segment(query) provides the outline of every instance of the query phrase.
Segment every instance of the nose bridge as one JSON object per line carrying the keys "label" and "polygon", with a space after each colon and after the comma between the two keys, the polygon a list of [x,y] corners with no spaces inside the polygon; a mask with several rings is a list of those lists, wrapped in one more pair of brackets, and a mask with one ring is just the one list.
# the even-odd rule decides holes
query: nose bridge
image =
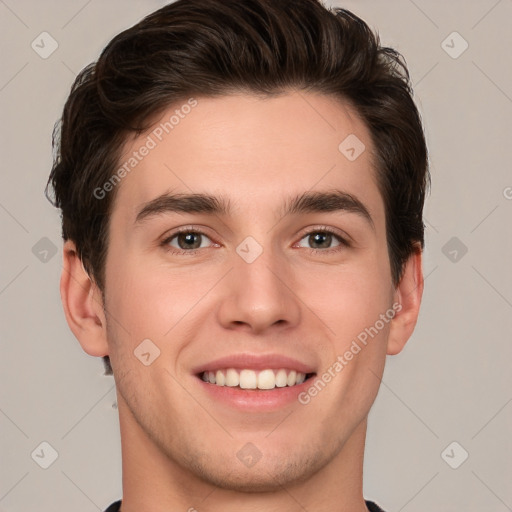
{"label": "nose bridge", "polygon": [[238,258],[235,258],[234,278],[238,281],[241,293],[249,295],[255,302],[255,306],[259,301],[263,302],[258,307],[269,306],[278,299],[283,292],[283,284],[278,277],[280,271],[284,279],[287,272],[279,255],[270,246],[270,242],[268,239],[265,247],[261,246],[253,237],[248,237],[238,246],[236,250]]}
{"label": "nose bridge", "polygon": [[292,283],[286,283],[287,280],[293,279],[288,267],[281,254],[272,250],[267,236],[268,246],[265,247],[252,237],[247,237],[236,247],[236,252],[233,256],[233,268],[229,276],[229,290],[220,309],[220,319],[225,327],[244,324],[249,328],[259,332],[275,324],[294,324],[298,321],[300,311],[297,297],[292,292]]}
{"label": "nose bridge", "polygon": [[259,249],[250,242],[246,242],[237,248],[237,253],[239,257],[235,261],[234,274],[240,279],[240,283],[247,291],[255,296],[261,294],[269,296],[282,293],[281,287],[284,286],[278,277],[280,268],[283,278],[287,273],[284,266],[279,260],[279,256],[268,247]]}

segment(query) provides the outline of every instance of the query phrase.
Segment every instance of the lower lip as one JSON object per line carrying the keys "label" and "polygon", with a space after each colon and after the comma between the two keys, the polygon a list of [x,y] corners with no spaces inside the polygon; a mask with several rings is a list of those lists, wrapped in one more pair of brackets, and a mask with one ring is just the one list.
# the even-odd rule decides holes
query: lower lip
{"label": "lower lip", "polygon": [[276,410],[280,409],[294,402],[298,402],[298,395],[311,386],[315,376],[309,378],[299,385],[282,387],[269,390],[250,389],[250,390],[227,386],[219,386],[204,381],[200,378],[196,376],[197,381],[204,391],[208,394],[216,401],[223,403],[240,410],[262,412]]}

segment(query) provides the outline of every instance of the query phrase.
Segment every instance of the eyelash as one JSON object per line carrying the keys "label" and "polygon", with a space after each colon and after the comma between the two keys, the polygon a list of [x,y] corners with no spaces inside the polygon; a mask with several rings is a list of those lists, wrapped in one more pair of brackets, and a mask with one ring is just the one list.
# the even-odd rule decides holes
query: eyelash
{"label": "eyelash", "polygon": [[[329,254],[337,252],[344,248],[351,247],[351,243],[333,230],[327,227],[320,227],[311,230],[303,234],[299,240],[299,242],[306,237],[312,234],[320,233],[333,235],[340,243],[340,245],[330,248],[324,249],[320,249],[304,247],[301,249],[306,249],[311,253],[316,254],[320,253],[325,254]],[[169,243],[177,236],[184,233],[189,234],[196,234],[203,235],[209,238],[207,234],[199,230],[192,228],[185,227],[178,229],[171,235],[163,240],[160,245],[169,253],[175,255],[181,255],[185,254],[190,255],[194,255],[200,250],[205,248],[200,248],[188,250],[177,250],[169,246]]]}

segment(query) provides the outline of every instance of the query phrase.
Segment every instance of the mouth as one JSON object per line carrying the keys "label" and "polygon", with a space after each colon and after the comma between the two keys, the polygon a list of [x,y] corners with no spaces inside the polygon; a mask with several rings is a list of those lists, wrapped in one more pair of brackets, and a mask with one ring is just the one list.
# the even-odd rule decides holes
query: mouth
{"label": "mouth", "polygon": [[254,391],[259,390],[269,391],[278,388],[294,387],[302,384],[316,375],[314,372],[306,373],[297,371],[293,369],[282,368],[274,369],[270,368],[259,370],[231,368],[203,371],[196,374],[196,376],[206,383],[219,387],[227,387],[242,390]]}
{"label": "mouth", "polygon": [[198,364],[191,372],[198,384],[198,389],[218,406],[246,413],[272,413],[297,404],[298,395],[311,385],[310,380],[316,376],[317,363],[301,361],[293,357],[275,353],[259,354],[244,352],[238,352],[211,361]]}

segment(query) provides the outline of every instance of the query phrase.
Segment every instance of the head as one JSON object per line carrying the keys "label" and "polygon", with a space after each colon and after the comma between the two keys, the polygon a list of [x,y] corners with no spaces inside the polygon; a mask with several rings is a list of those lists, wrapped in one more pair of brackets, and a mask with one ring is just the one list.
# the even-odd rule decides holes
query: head
{"label": "head", "polygon": [[[266,489],[277,474],[299,479],[305,462],[313,472],[335,456],[365,418],[377,392],[386,354],[399,353],[415,327],[421,293],[421,253],[424,244],[423,205],[429,179],[425,139],[403,59],[395,50],[381,46],[378,38],[361,19],[343,9],[326,10],[317,0],[177,0],[112,39],[97,61],[84,69],[74,83],[55,134],[56,157],[49,181],[56,206],[62,210],[62,236],[66,243],[63,295],[68,322],[88,354],[104,357],[109,369],[113,368],[125,412],[160,449],[182,467],[220,485],[245,486],[250,478]],[[212,422],[210,405],[198,388],[197,403],[191,401],[202,365],[235,352],[295,354],[313,370],[309,385],[294,405],[297,426],[303,418],[317,419],[298,432],[285,423],[271,438],[263,437],[277,422],[277,410],[243,418],[228,407],[218,409],[218,422]],[[241,476],[234,475],[235,460],[218,471],[218,460],[250,440],[262,454],[261,472],[244,467]],[[133,353],[145,338],[159,354],[151,365],[144,365]],[[201,232],[199,249],[185,255],[191,232]],[[311,252],[311,243],[324,243],[328,252]],[[245,248],[256,256],[250,262],[241,255]],[[342,363],[337,357],[349,351],[354,355]],[[173,228],[191,226],[180,235]],[[330,371],[329,385],[321,376]],[[301,434],[304,448],[296,450]],[[334,233],[321,234],[324,226]]]}

